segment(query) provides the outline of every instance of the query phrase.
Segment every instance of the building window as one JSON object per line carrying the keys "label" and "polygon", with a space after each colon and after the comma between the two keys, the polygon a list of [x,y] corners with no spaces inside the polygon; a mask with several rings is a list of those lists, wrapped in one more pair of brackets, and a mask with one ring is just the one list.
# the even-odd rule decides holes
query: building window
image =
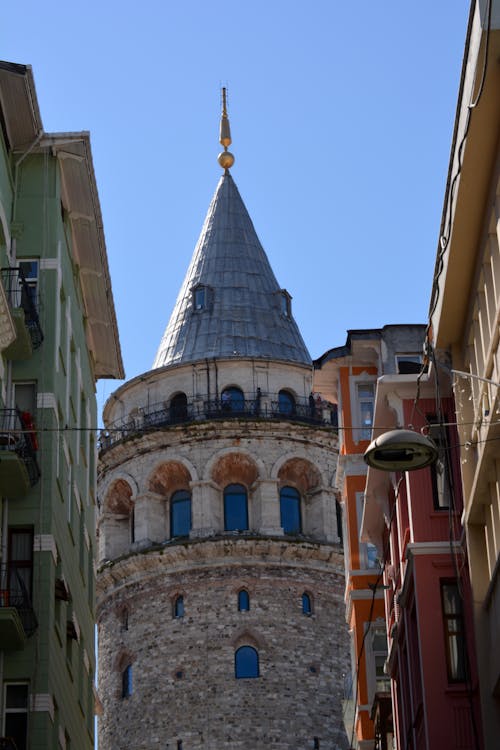
{"label": "building window", "polygon": [[200,311],[206,308],[207,296],[206,291],[206,287],[202,286],[199,286],[193,290],[193,305],[195,311]]}
{"label": "building window", "polygon": [[182,422],[186,420],[188,415],[187,398],[185,393],[179,393],[172,398],[170,402],[170,421],[174,423],[178,422]]}
{"label": "building window", "polygon": [[374,384],[357,384],[357,395],[360,418],[360,440],[369,440],[371,436],[371,431],[373,423],[374,409]]}
{"label": "building window", "polygon": [[396,354],[396,370],[398,374],[417,374],[421,372],[423,359],[421,354],[415,353],[408,353],[404,354]]}
{"label": "building window", "polygon": [[295,413],[296,407],[295,399],[291,393],[285,390],[280,390],[278,396],[278,409],[280,414],[291,416]]}
{"label": "building window", "polygon": [[173,612],[174,618],[178,619],[184,617],[185,610],[184,609],[184,601],[182,595],[178,595],[174,602]]}
{"label": "building window", "polygon": [[20,269],[24,275],[31,303],[34,305],[35,309],[38,309],[38,287],[39,265],[39,261],[34,259],[23,260],[18,263]]}
{"label": "building window", "polygon": [[451,498],[450,483],[450,467],[448,459],[448,443],[446,427],[445,426],[432,423],[437,421],[435,416],[427,418],[430,423],[429,435],[436,445],[438,449],[438,459],[430,468],[433,493],[434,510],[449,510]]}
{"label": "building window", "polygon": [[312,615],[313,610],[312,607],[312,599],[310,595],[305,591],[302,595],[302,613],[308,616]]}
{"label": "building window", "polygon": [[170,507],[170,526],[172,538],[189,536],[191,528],[191,497],[190,493],[184,490],[176,491],[172,496]]}
{"label": "building window", "polygon": [[224,491],[224,527],[226,531],[242,531],[248,529],[248,519],[247,492],[245,487],[239,484],[231,484],[226,487]]}
{"label": "building window", "polygon": [[235,653],[235,678],[255,678],[259,677],[259,658],[257,650],[250,646],[241,646]]}
{"label": "building window", "polygon": [[290,318],[291,316],[291,297],[289,293],[285,290],[281,290],[279,293],[280,311],[283,316]]}
{"label": "building window", "polygon": [[30,601],[32,594],[33,560],[33,528],[14,528],[10,527],[9,532],[8,566],[9,574],[9,599],[12,606],[17,606],[21,607],[26,605],[26,600]]}
{"label": "building window", "polygon": [[243,392],[237,387],[233,386],[224,389],[221,394],[221,406],[223,411],[242,412],[244,411],[245,401]]}
{"label": "building window", "polygon": [[121,695],[122,699],[127,698],[132,695],[133,688],[132,687],[132,666],[128,665],[122,672],[122,691]]}
{"label": "building window", "polygon": [[281,525],[285,534],[294,534],[302,532],[301,531],[300,494],[294,487],[283,487],[280,491],[280,509]]}
{"label": "building window", "polygon": [[26,750],[27,746],[28,710],[28,684],[18,683],[6,683],[4,687],[4,737],[11,738],[15,743],[16,750]]}
{"label": "building window", "polygon": [[244,590],[239,591],[238,596],[238,611],[249,611],[250,607],[250,602],[249,595],[248,591]]}
{"label": "building window", "polygon": [[450,682],[463,682],[466,678],[466,647],[464,631],[464,622],[462,602],[457,582],[441,582],[441,595],[447,665],[448,678]]}

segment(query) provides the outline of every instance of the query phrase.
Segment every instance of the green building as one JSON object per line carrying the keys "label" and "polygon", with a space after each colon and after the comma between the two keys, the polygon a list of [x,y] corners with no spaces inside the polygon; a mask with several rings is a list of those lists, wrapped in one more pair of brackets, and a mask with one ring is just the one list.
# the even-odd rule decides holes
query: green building
{"label": "green building", "polygon": [[124,378],[100,209],[88,133],[44,133],[30,66],[0,62],[0,651],[0,747],[10,750],[87,749],[94,747],[94,623],[95,619],[94,588],[96,445],[96,410],[95,383],[100,378]]}

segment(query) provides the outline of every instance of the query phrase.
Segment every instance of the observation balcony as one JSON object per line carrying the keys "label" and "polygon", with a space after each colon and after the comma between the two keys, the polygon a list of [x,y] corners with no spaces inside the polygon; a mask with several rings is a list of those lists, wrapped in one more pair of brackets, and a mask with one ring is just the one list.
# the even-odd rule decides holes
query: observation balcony
{"label": "observation balcony", "polygon": [[27,639],[36,631],[38,624],[26,585],[17,568],[13,564],[0,565],[0,647],[4,650],[18,650],[23,648]]}
{"label": "observation balcony", "polygon": [[25,495],[38,481],[40,477],[40,471],[36,457],[37,443],[35,430],[30,414],[16,409],[0,409],[0,495],[10,498],[16,498]]}
{"label": "observation balcony", "polygon": [[229,400],[220,399],[189,401],[185,400],[181,403],[174,398],[169,406],[165,402],[140,408],[132,417],[115,421],[100,432],[99,447],[101,454],[119,443],[147,432],[174,427],[178,425],[210,420],[263,420],[299,422],[313,426],[329,428],[336,434],[338,430],[337,423],[337,412],[333,405],[320,409],[316,404],[311,405],[307,399],[296,399],[283,403],[278,396],[265,398],[256,394],[252,399],[245,398],[242,393],[242,398],[234,397]]}
{"label": "observation balcony", "polygon": [[24,360],[30,358],[34,350],[38,349],[42,344],[44,337],[40,323],[38,312],[37,285],[26,280],[22,268],[1,268],[2,280],[16,332],[16,338],[5,351],[5,355],[12,360]]}

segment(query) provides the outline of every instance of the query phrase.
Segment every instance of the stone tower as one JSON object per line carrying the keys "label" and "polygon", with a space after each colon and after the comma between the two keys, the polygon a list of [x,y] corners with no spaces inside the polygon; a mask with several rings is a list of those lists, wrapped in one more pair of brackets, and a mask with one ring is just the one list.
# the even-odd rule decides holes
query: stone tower
{"label": "stone tower", "polygon": [[333,485],[337,455],[337,437],[331,412],[312,398],[312,362],[292,315],[290,295],[277,282],[229,170],[235,159],[226,149],[231,142],[225,105],[221,125],[221,177],[152,370],[124,384],[109,399],[104,410],[105,433],[101,436],[98,598],[99,656],[99,693],[103,709],[99,725],[99,750],[222,750],[258,750],[269,745],[278,750],[340,750],[347,746],[341,707],[343,680],[349,661],[343,602],[344,574]]}

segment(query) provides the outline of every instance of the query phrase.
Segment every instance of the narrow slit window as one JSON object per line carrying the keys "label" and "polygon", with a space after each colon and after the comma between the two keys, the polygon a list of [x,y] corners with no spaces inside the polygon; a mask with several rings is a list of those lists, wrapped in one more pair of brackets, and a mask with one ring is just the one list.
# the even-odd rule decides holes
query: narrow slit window
{"label": "narrow slit window", "polygon": [[242,589],[238,594],[238,611],[249,611],[250,607],[250,599],[248,591]]}
{"label": "narrow slit window", "polygon": [[309,616],[312,614],[312,600],[310,595],[306,592],[304,592],[302,596],[302,611],[304,615]]}

